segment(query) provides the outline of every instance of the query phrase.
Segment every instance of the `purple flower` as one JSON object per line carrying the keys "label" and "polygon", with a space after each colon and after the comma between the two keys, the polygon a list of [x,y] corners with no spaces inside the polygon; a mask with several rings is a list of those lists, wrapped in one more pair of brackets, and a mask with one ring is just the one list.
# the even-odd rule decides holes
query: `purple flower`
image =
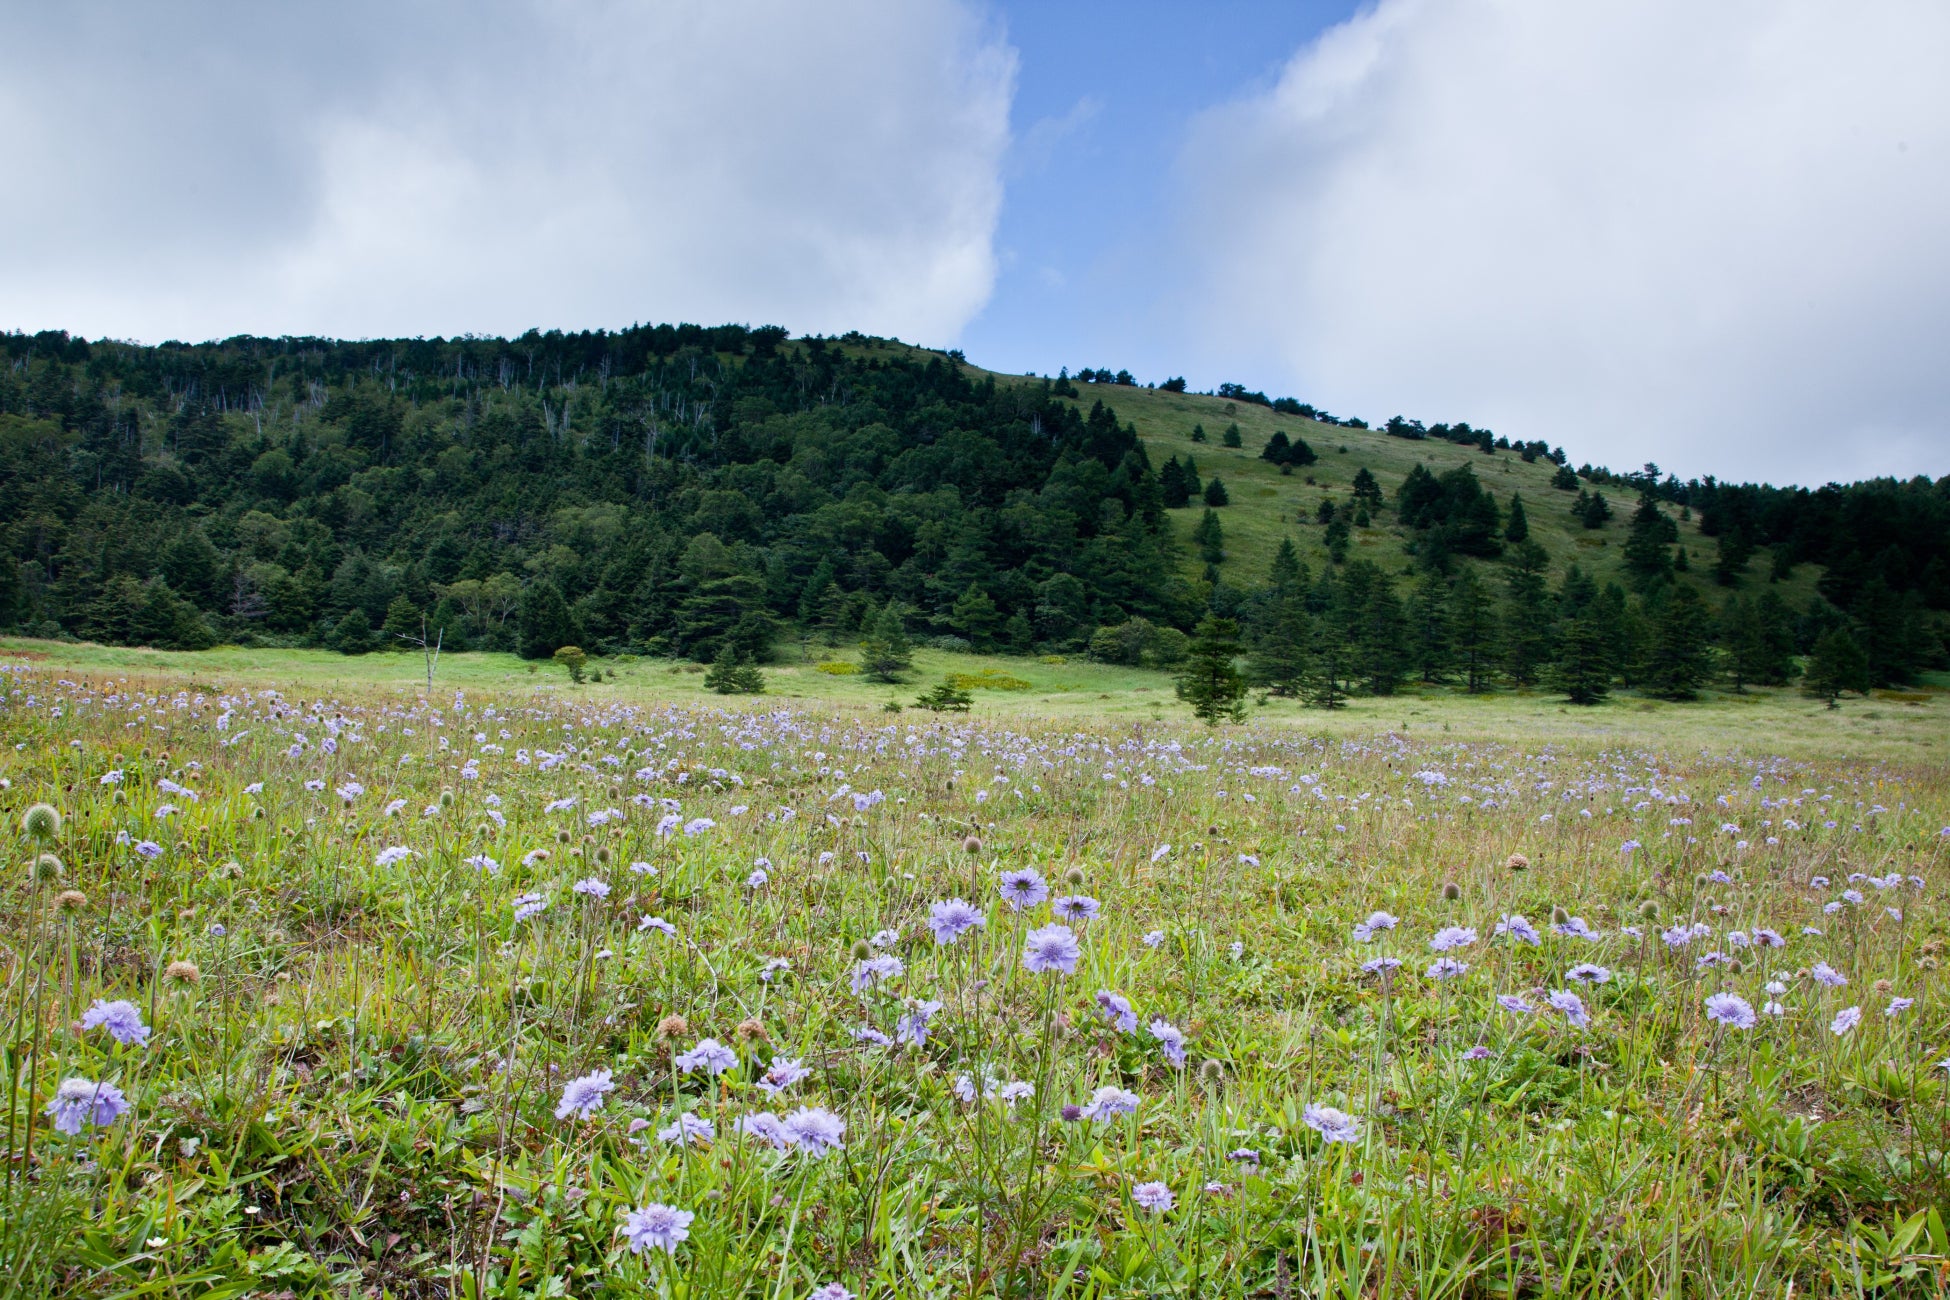
{"label": "purple flower", "polygon": [[702,1070],[712,1077],[737,1067],[738,1061],[735,1052],[719,1043],[713,1037],[701,1040],[690,1052],[680,1054],[673,1058],[673,1065],[685,1074]]}
{"label": "purple flower", "polygon": [[1026,937],[1023,959],[1024,967],[1032,973],[1056,972],[1065,975],[1073,974],[1080,955],[1080,948],[1075,935],[1066,925],[1052,924],[1029,932]]}
{"label": "purple flower", "polygon": [[108,1126],[130,1109],[126,1097],[116,1085],[106,1082],[95,1082],[76,1076],[63,1080],[44,1110],[58,1132],[79,1136],[84,1126]]}
{"label": "purple flower", "polygon": [[1309,1103],[1303,1109],[1302,1119],[1304,1124],[1318,1133],[1327,1144],[1340,1143],[1350,1144],[1359,1140],[1359,1118],[1332,1107]]}
{"label": "purple flower", "polygon": [[809,1294],[808,1300],[857,1300],[856,1295],[847,1289],[842,1283],[832,1282],[817,1288]]}
{"label": "purple flower", "polygon": [[688,1238],[688,1227],[695,1217],[693,1213],[657,1203],[633,1210],[626,1218],[622,1230],[632,1252],[640,1254],[651,1249],[661,1249],[673,1255],[678,1245]]}
{"label": "purple flower", "polygon": [[1499,921],[1492,932],[1497,935],[1509,935],[1512,939],[1535,946],[1541,944],[1541,935],[1531,923],[1521,914],[1505,914]]}
{"label": "purple flower", "polygon": [[1548,994],[1547,1001],[1552,1008],[1562,1013],[1573,1026],[1584,1029],[1589,1023],[1589,1016],[1581,999],[1575,994],[1568,991],[1561,990]]}
{"label": "purple flower", "polygon": [[779,1150],[787,1150],[793,1146],[794,1140],[776,1114],[769,1111],[763,1111],[746,1115],[739,1120],[738,1127],[740,1132],[770,1145]]}
{"label": "purple flower", "polygon": [[1138,1017],[1127,999],[1110,990],[1098,990],[1095,999],[1100,1012],[1120,1033],[1134,1033],[1138,1024]]}
{"label": "purple flower", "polygon": [[639,931],[655,930],[669,936],[677,935],[677,930],[675,926],[660,916],[644,915],[636,926]]}
{"label": "purple flower", "polygon": [[147,840],[141,840],[134,845],[134,851],[140,856],[146,859],[153,859],[160,856],[164,851],[161,845],[153,841]]}
{"label": "purple flower", "polygon": [[968,930],[986,927],[986,919],[983,913],[961,898],[955,897],[932,904],[928,925],[939,944],[953,944]]}
{"label": "purple flower", "polygon": [[817,1159],[830,1151],[842,1149],[846,1124],[838,1115],[823,1107],[801,1107],[781,1121],[784,1131],[797,1149]]}
{"label": "purple flower", "polygon": [[1837,1013],[1830,1025],[1832,1035],[1841,1036],[1847,1034],[1860,1022],[1862,1013],[1859,1006],[1851,1006]]}
{"label": "purple flower", "polygon": [[1825,962],[1818,962],[1810,969],[1810,975],[1819,983],[1828,987],[1842,987],[1848,984],[1848,979]]}
{"label": "purple flower", "polygon": [[1719,992],[1705,998],[1705,1009],[1709,1019],[1741,1030],[1752,1029],[1757,1023],[1757,1016],[1751,1005],[1744,999],[1731,993]]}
{"label": "purple flower", "polygon": [[863,992],[874,984],[898,978],[905,969],[899,958],[890,954],[882,954],[857,962],[851,977],[851,986],[855,992]]}
{"label": "purple flower", "polygon": [[1571,981],[1601,984],[1608,982],[1611,978],[1611,973],[1608,968],[1590,963],[1580,963],[1567,972],[1566,978]]}
{"label": "purple flower", "polygon": [[1448,926],[1437,932],[1429,941],[1429,950],[1439,953],[1453,951],[1470,945],[1477,941],[1478,935],[1474,928],[1459,926]]}
{"label": "purple flower", "polygon": [[566,1120],[572,1117],[587,1119],[603,1107],[605,1094],[614,1089],[611,1071],[604,1069],[568,1081],[554,1114],[557,1119]]}
{"label": "purple flower", "polygon": [[679,1114],[675,1122],[659,1131],[657,1136],[660,1141],[671,1144],[687,1145],[693,1142],[707,1143],[715,1139],[715,1126],[710,1121],[689,1112]]}
{"label": "purple flower", "polygon": [[414,856],[413,850],[405,846],[391,846],[381,851],[376,858],[376,865],[383,867],[390,866]]}
{"label": "purple flower", "polygon": [[1186,1063],[1186,1054],[1184,1048],[1185,1037],[1184,1032],[1161,1018],[1149,1022],[1148,1031],[1159,1042],[1161,1052],[1174,1067],[1182,1069]]}
{"label": "purple flower", "polygon": [[897,1042],[918,1047],[926,1046],[931,1018],[942,1009],[943,1004],[935,999],[911,1003],[909,1011],[897,1020],[895,1037]]}
{"label": "purple flower", "polygon": [[1361,970],[1365,973],[1372,975],[1387,973],[1399,968],[1404,964],[1400,958],[1389,956],[1383,956],[1370,959],[1362,963]]}
{"label": "purple flower", "polygon": [[1459,977],[1467,972],[1469,965],[1456,959],[1445,956],[1438,958],[1430,964],[1425,973],[1427,978],[1438,981],[1444,981]]}
{"label": "purple flower", "polygon": [[798,1058],[784,1058],[775,1056],[767,1070],[757,1082],[758,1088],[773,1096],[809,1076],[811,1072]]}
{"label": "purple flower", "polygon": [[1081,895],[1072,895],[1058,898],[1051,904],[1052,914],[1066,921],[1087,921],[1097,916],[1101,905],[1095,898]]}
{"label": "purple flower", "polygon": [[611,887],[604,881],[598,878],[590,877],[578,881],[572,886],[573,892],[601,900],[608,895]]}
{"label": "purple flower", "polygon": [[1531,1014],[1535,1009],[1529,1002],[1520,995],[1512,994],[1503,994],[1496,997],[1498,1004],[1508,1011],[1518,1014]]}
{"label": "purple flower", "polygon": [[1493,1053],[1486,1045],[1478,1044],[1466,1050],[1461,1056],[1466,1060],[1477,1060],[1488,1059]]}
{"label": "purple flower", "polygon": [[1116,1116],[1134,1114],[1139,1107],[1140,1099],[1135,1093],[1112,1085],[1097,1088],[1092,1095],[1092,1100],[1082,1109],[1082,1117],[1095,1120],[1105,1120]]}
{"label": "purple flower", "polygon": [[1892,999],[1886,1008],[1884,1013],[1886,1018],[1894,1018],[1907,1010],[1914,1005],[1914,999],[1906,997],[1897,997]]}
{"label": "purple flower", "polygon": [[1132,1190],[1132,1200],[1138,1207],[1153,1213],[1163,1213],[1168,1211],[1174,1206],[1174,1195],[1164,1182],[1146,1181],[1135,1185]]}
{"label": "purple flower", "polygon": [[112,1038],[122,1045],[144,1046],[152,1030],[143,1023],[140,1011],[134,1004],[126,1000],[109,1001],[97,1000],[83,1015],[80,1022],[83,1029],[106,1028]]}
{"label": "purple flower", "polygon": [[1049,896],[1048,886],[1041,875],[1033,867],[1002,873],[999,889],[1005,901],[1016,911],[1039,904]]}
{"label": "purple flower", "polygon": [[1140,941],[1148,948],[1155,949],[1163,943],[1166,937],[1164,930],[1154,930],[1147,932]]}
{"label": "purple flower", "polygon": [[1370,914],[1366,920],[1356,925],[1353,930],[1354,939],[1361,942],[1370,941],[1376,933],[1393,930],[1400,923],[1397,917],[1384,911],[1377,911]]}

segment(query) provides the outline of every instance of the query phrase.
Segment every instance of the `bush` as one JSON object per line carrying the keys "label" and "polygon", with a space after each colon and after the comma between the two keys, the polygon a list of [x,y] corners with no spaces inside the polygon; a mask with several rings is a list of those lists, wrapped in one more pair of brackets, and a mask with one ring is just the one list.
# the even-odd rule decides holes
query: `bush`
{"label": "bush", "polygon": [[1033,688],[1030,682],[993,669],[986,669],[979,673],[950,673],[945,680],[952,686],[960,690],[989,689],[1008,691],[1023,691]]}
{"label": "bush", "polygon": [[955,684],[956,679],[952,676],[915,700],[915,707],[934,712],[969,712],[973,699],[970,691]]}
{"label": "bush", "polygon": [[816,671],[833,676],[849,676],[859,674],[861,670],[858,664],[848,661],[829,661],[820,663],[815,666]]}
{"label": "bush", "polygon": [[926,643],[929,647],[937,650],[955,653],[972,653],[974,649],[973,644],[965,638],[950,634],[930,638]]}

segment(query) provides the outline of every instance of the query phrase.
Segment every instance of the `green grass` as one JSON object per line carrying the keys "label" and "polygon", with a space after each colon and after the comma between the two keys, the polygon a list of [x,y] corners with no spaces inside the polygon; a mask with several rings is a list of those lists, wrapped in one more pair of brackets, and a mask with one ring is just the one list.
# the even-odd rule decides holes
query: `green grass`
{"label": "green grass", "polygon": [[[1941,963],[1950,928],[1950,781],[1923,741],[1887,736],[1880,760],[1801,700],[1565,714],[1534,700],[1394,700],[1329,719],[1267,710],[1269,725],[1211,731],[1148,715],[1163,678],[1101,667],[924,656],[927,672],[992,667],[1032,681],[1031,691],[981,691],[973,718],[878,711],[887,689],[798,667],[773,676],[820,698],[706,699],[692,674],[643,660],[582,689],[499,656],[453,656],[425,702],[410,658],[226,651],[197,656],[6,642],[0,710],[0,1063],[6,1075],[0,1253],[13,1294],[75,1296],[806,1296],[836,1281],[860,1296],[1810,1296],[1934,1296],[1950,1240],[1938,1209],[1950,1196],[1950,1015]],[[1069,977],[1025,968],[1025,932],[1052,923],[1051,903],[1015,912],[997,894],[1003,872],[1026,869],[1099,903]],[[822,1106],[846,1124],[837,1151],[776,1150],[739,1120]],[[70,1136],[48,1123],[47,1100],[69,1078],[120,1087],[129,1111]],[[625,1215],[655,1202],[695,1214],[675,1252],[628,1250]],[[1776,978],[1783,1012],[1746,1031],[1715,1026],[1703,999],[1724,990],[1762,1007]],[[138,1047],[81,1024],[97,999],[127,999],[154,1033]],[[932,903],[971,899],[985,923],[946,946],[927,933]],[[1460,979],[1428,980],[1431,936],[1472,926]],[[587,1117],[558,1117],[568,1080],[603,1069],[614,1087]],[[714,1080],[678,1063],[704,1037],[731,1047],[737,1065]],[[875,1047],[858,1029],[890,1035],[922,1004],[936,1004],[925,1043]],[[1353,1143],[1328,1143],[1306,1117],[1318,1105],[1356,1116]],[[956,1085],[986,1075],[1034,1094],[973,1104]],[[689,1148],[656,1139],[682,1110],[716,1128]],[[1547,932],[1534,947],[1491,935],[1515,911]],[[757,1085],[782,1056],[809,1071],[777,1097]],[[24,811],[38,800],[60,809],[60,827],[37,838]],[[1105,1015],[1098,990],[1129,998],[1134,1029]],[[1065,1114],[1128,1091],[1135,1113]],[[1185,1034],[1186,1064],[1170,1061],[1154,1021]],[[1379,909],[1400,919],[1363,942],[1351,930]],[[1601,937],[1547,933],[1556,907]],[[1684,950],[1659,941],[1668,925],[1706,927]],[[1385,982],[1360,969],[1379,954],[1405,963]],[[900,959],[863,981],[858,951]],[[1544,1001],[1573,991],[1588,1025]],[[1154,1212],[1138,1189],[1156,1182],[1174,1203]],[[1915,876],[1886,891],[1849,874]],[[1736,946],[1771,927],[1785,948]]]}

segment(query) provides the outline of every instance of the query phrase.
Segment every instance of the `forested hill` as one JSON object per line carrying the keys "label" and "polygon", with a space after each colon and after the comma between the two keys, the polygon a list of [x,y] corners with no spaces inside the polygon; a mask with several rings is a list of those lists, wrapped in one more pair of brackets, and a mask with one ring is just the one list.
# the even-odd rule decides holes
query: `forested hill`
{"label": "forested hill", "polygon": [[846,641],[891,619],[909,635],[992,649],[1171,663],[1207,614],[1237,620],[1261,682],[1275,692],[1389,691],[1413,679],[1477,688],[1584,681],[1574,699],[1623,683],[1683,696],[1715,676],[1778,682],[1826,636],[1853,680],[1899,682],[1942,663],[1950,583],[1950,479],[1781,489],[1572,468],[1563,450],[1398,418],[1378,430],[1232,386],[1206,397],[1090,370],[1082,382],[991,375],[944,354],[866,338],[790,339],[779,329],[682,326],[516,338],[353,342],[240,338],[209,345],[91,343],[56,333],[0,336],[0,630],[190,648],[220,640],[368,648],[381,630],[417,632],[424,613],[454,642],[544,656],[567,642],[606,652],[765,655],[800,635]]}

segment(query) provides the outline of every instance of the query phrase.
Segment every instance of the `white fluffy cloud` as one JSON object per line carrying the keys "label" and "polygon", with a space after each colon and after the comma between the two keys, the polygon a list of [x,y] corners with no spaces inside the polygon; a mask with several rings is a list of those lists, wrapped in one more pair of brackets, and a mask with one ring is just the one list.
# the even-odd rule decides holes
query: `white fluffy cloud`
{"label": "white fluffy cloud", "polygon": [[1383,0],[1298,53],[1272,90],[1206,115],[1185,154],[1190,291],[1210,370],[1281,375],[1299,395],[1351,414],[1468,421],[1625,469],[1649,458],[1681,473],[1782,481],[1950,471],[1950,239],[1950,10],[1932,0],[1737,0],[1567,4],[1557,0]]}
{"label": "white fluffy cloud", "polygon": [[989,297],[1015,66],[1012,52],[978,12],[957,0],[871,0],[810,6],[785,0],[670,0],[563,6],[540,0],[454,0],[409,6],[376,1],[328,6],[47,6],[16,10],[0,43],[0,119],[10,123],[9,201],[0,207],[0,328],[59,328],[152,341],[257,332],[373,336],[618,326],[645,319],[781,323],[797,331],[867,330],[945,344]]}

